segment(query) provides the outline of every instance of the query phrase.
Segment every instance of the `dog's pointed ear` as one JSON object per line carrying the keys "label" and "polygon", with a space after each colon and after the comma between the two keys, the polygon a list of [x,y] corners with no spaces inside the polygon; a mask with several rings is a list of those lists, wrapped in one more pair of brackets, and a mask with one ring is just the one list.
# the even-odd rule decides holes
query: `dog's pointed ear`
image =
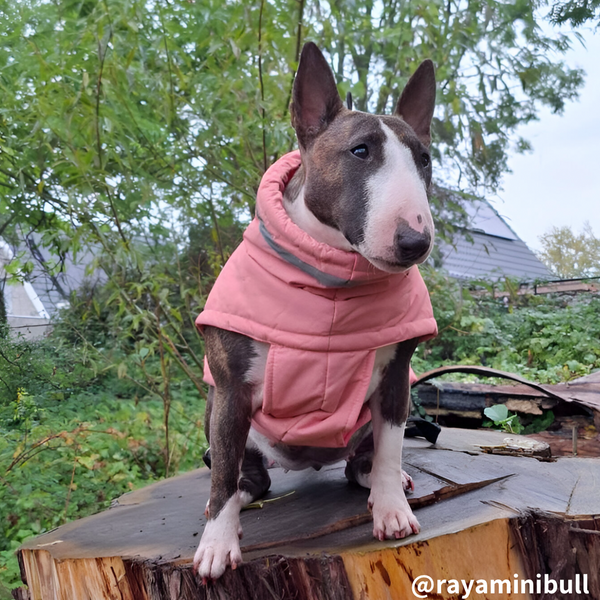
{"label": "dog's pointed ear", "polygon": [[422,62],[409,80],[400,97],[394,114],[400,117],[411,126],[423,144],[429,146],[431,139],[430,127],[435,105],[436,86],[433,62],[428,59]]}
{"label": "dog's pointed ear", "polygon": [[343,107],[336,85],[333,73],[322,53],[314,43],[309,42],[304,45],[301,55],[298,70],[294,81],[292,102],[290,106],[292,125],[296,131],[300,145],[305,148],[325,129]]}

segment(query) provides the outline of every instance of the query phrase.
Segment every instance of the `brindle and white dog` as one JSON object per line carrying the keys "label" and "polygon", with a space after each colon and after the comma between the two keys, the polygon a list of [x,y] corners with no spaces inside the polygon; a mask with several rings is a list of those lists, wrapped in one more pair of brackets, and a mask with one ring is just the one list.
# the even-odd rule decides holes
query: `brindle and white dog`
{"label": "brindle and white dog", "polygon": [[[331,69],[317,47],[310,42],[304,47],[294,85],[291,112],[303,163],[284,190],[284,207],[293,222],[318,242],[362,256],[378,269],[390,273],[403,273],[426,259],[433,245],[434,229],[427,193],[431,181],[430,128],[435,99],[435,79],[432,61],[423,61],[407,84],[392,116],[381,116],[350,110],[342,105]],[[409,362],[419,340],[410,339],[378,349],[364,402],[370,406],[373,421],[357,430],[345,448],[296,447],[272,442],[251,427],[252,415],[262,407],[262,383],[270,345],[222,328],[204,326],[207,357],[215,383],[209,394],[205,426],[210,445],[212,477],[210,498],[206,512],[208,520],[193,563],[203,581],[220,577],[229,564],[234,569],[241,561],[239,511],[244,505],[265,494],[270,484],[264,456],[289,469],[317,467],[349,458],[348,477],[371,489],[368,503],[373,515],[373,532],[376,539],[401,538],[419,531],[419,525],[404,495],[413,483],[400,467],[404,430],[409,411]]]}

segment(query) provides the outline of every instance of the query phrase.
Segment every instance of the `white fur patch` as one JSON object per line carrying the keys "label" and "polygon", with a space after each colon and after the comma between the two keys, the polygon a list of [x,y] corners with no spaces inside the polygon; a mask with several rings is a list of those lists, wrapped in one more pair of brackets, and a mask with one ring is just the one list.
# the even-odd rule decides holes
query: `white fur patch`
{"label": "white fur patch", "polygon": [[282,468],[286,471],[298,471],[307,469],[313,466],[314,461],[310,460],[296,460],[290,457],[287,453],[282,451],[268,438],[251,427],[248,438],[248,444],[253,447],[259,450],[266,458]]}
{"label": "white fur patch", "polygon": [[251,498],[248,493],[237,491],[226,503],[216,518],[208,520],[193,561],[194,567],[198,574],[203,580],[220,578],[229,564],[233,569],[242,562],[242,558],[239,541],[242,533],[240,523],[239,515],[241,508],[250,502]]}
{"label": "white fur patch", "polygon": [[293,202],[291,202],[284,198],[284,206],[291,220],[301,229],[318,242],[326,244],[338,249],[349,251],[353,250],[352,246],[340,231],[325,224],[318,220],[316,216],[309,210],[304,201],[304,188],[299,194]]}
{"label": "white fur patch", "polygon": [[[384,147],[384,163],[374,176],[367,182],[368,196],[367,216],[364,230],[365,238],[358,248],[359,252],[379,267],[377,259],[396,263],[394,251],[394,238],[397,227],[401,219],[405,220],[416,232],[423,232],[426,226],[432,236],[430,250],[433,245],[434,226],[428,202],[425,184],[418,172],[410,149],[402,144],[394,132],[380,120],[382,129],[386,136]],[[420,262],[425,260],[425,256]]]}
{"label": "white fur patch", "polygon": [[366,473],[361,472],[355,473],[356,481],[360,486],[367,489],[371,489],[372,484],[371,481],[371,472]]}

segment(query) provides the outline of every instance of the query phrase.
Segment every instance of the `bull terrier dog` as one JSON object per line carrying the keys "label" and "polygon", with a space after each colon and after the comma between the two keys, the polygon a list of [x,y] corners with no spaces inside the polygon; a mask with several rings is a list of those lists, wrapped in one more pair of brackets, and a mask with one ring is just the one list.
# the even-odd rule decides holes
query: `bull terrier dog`
{"label": "bull terrier dog", "polygon": [[401,466],[403,436],[410,405],[410,359],[419,342],[434,336],[437,331],[427,290],[416,265],[426,260],[432,248],[435,232],[427,197],[431,180],[430,127],[435,101],[435,79],[432,61],[424,60],[409,80],[391,116],[373,115],[351,110],[342,103],[329,65],[315,44],[304,45],[295,81],[290,111],[300,150],[284,155],[264,175],[257,194],[256,216],[244,233],[244,239],[223,268],[196,323],[203,334],[206,348],[205,379],[210,385],[204,428],[210,445],[211,489],[206,511],[207,521],[193,564],[203,583],[220,577],[229,565],[234,569],[242,562],[240,509],[265,494],[271,485],[266,463],[271,460],[288,470],[315,469],[345,459],[348,479],[370,489],[368,504],[373,516],[373,534],[378,540],[402,538],[421,529],[404,493],[414,485]]}

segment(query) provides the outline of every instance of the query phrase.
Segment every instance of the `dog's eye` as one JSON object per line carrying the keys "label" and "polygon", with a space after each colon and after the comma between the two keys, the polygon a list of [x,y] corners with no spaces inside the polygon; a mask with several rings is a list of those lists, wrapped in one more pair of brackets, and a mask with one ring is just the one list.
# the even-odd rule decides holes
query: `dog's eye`
{"label": "dog's eye", "polygon": [[431,164],[429,163],[431,162],[429,154],[425,153],[422,153],[421,158],[422,165],[425,169],[426,168]]}
{"label": "dog's eye", "polygon": [[351,149],[352,154],[357,157],[362,159],[366,159],[368,157],[369,153],[367,146],[365,144],[361,144]]}

